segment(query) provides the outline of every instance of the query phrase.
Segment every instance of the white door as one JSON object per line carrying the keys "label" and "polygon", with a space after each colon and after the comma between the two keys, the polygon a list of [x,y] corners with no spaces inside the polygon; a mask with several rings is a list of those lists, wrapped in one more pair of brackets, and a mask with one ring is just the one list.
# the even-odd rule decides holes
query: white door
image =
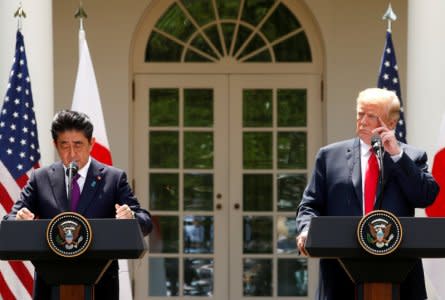
{"label": "white door", "polygon": [[136,75],[135,81],[134,129],[135,189],[140,200],[153,216],[155,229],[148,239],[150,252],[135,265],[135,299],[165,299],[169,297],[180,299],[260,299],[312,299],[316,276],[312,262],[298,256],[295,250],[295,211],[307,180],[314,155],[321,143],[321,118],[320,77],[312,75]]}
{"label": "white door", "polygon": [[230,233],[238,233],[230,236],[230,299],[254,299],[280,299],[287,297],[306,299],[314,299],[313,293],[317,278],[314,262],[298,256],[295,243],[295,214],[308,178],[314,155],[320,146],[322,125],[321,111],[320,80],[318,75],[282,75],[230,76],[230,188]]}

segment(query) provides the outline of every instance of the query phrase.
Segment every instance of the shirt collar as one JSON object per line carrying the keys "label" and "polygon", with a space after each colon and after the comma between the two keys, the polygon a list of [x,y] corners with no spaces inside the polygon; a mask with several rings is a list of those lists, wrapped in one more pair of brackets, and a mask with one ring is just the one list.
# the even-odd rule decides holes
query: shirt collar
{"label": "shirt collar", "polygon": [[360,140],[360,152],[362,156],[369,156],[370,154],[371,146],[366,144],[361,138]]}

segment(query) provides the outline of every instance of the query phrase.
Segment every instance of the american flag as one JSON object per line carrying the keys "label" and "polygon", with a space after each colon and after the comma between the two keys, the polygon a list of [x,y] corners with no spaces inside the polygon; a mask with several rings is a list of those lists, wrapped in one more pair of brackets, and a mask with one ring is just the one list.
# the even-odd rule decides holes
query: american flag
{"label": "american flag", "polygon": [[[19,196],[21,190],[25,185],[32,170],[39,167],[40,155],[35,114],[33,108],[33,101],[25,51],[23,34],[18,29],[16,37],[16,45],[15,54],[6,93],[0,114],[0,216],[2,217],[11,210],[15,201]],[[7,300],[12,299],[31,299],[33,283],[33,268],[31,262],[13,261],[0,261],[0,298]]]}
{"label": "american flag", "polygon": [[382,58],[378,80],[378,87],[393,91],[396,93],[400,101],[401,108],[400,117],[399,121],[396,128],[396,136],[400,142],[406,143],[406,129],[404,115],[404,109],[401,94],[400,83],[398,73],[398,67],[396,59],[395,51],[393,46],[392,37],[391,31],[388,30],[386,34],[386,41]]}

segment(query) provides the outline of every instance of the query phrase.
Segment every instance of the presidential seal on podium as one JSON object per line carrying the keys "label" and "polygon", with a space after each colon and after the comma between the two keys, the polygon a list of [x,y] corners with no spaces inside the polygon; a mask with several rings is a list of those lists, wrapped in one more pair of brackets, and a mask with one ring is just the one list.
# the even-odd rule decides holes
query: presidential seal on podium
{"label": "presidential seal on podium", "polygon": [[403,233],[402,226],[398,218],[393,214],[384,210],[375,210],[365,215],[360,221],[357,228],[357,235],[359,243],[364,250],[374,255],[386,255],[391,253],[398,248],[402,240]]}
{"label": "presidential seal on podium", "polygon": [[53,252],[60,256],[69,258],[78,256],[84,253],[89,247],[91,243],[93,235],[92,232],[91,227],[87,219],[78,213],[70,212],[64,212],[54,217],[49,223],[47,227],[46,234],[47,243]]}

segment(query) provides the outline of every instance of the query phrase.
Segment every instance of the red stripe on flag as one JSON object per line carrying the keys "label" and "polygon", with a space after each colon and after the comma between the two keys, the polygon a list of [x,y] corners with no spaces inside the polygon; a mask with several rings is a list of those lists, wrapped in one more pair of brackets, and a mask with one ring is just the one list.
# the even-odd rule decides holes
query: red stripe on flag
{"label": "red stripe on flag", "polygon": [[96,141],[93,146],[91,153],[91,156],[97,160],[103,163],[108,165],[112,165],[111,151]]}
{"label": "red stripe on flag", "polygon": [[8,261],[12,268],[19,278],[25,288],[28,292],[30,296],[32,296],[33,288],[33,278],[26,267],[22,261]]}
{"label": "red stripe on flag", "polygon": [[16,180],[17,183],[21,190],[24,186],[25,186],[28,181],[29,178],[27,174],[25,173]]}
{"label": "red stripe on flag", "polygon": [[1,182],[0,183],[0,203],[4,208],[7,213],[9,213],[11,210],[14,203],[14,202],[11,198],[8,192]]}
{"label": "red stripe on flag", "polygon": [[440,190],[433,204],[425,209],[426,214],[430,217],[445,217],[445,147],[435,154],[434,159],[432,170],[432,174],[436,181],[440,185]]}
{"label": "red stripe on flag", "polygon": [[16,300],[15,296],[14,295],[10,289],[1,272],[0,273],[0,298],[4,300]]}

